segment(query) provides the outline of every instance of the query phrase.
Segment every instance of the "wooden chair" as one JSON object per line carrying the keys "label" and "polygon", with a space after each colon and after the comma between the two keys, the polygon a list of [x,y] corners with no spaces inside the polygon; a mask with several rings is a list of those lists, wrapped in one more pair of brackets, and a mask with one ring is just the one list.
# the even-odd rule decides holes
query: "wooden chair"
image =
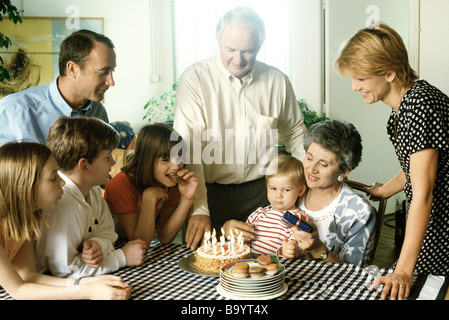
{"label": "wooden chair", "polygon": [[[373,249],[372,256],[370,260],[372,261],[374,257],[377,247],[380,235],[380,233],[383,223],[386,207],[387,203],[387,199],[380,199],[378,203],[378,206],[376,216],[375,233],[375,237]],[[354,189],[365,193],[366,195],[366,190],[369,186],[360,182],[349,180],[345,180],[345,183],[349,185],[350,187]]]}

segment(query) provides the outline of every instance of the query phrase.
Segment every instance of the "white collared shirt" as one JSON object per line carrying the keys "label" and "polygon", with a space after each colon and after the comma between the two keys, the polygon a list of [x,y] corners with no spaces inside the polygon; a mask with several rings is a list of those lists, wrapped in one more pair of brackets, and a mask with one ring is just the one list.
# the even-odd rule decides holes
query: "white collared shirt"
{"label": "white collared shirt", "polygon": [[302,161],[304,157],[303,139],[306,129],[295,95],[288,77],[277,69],[256,60],[254,67],[241,81],[229,73],[223,65],[219,55],[198,62],[187,69],[180,78],[176,98],[177,105],[174,123],[174,128],[189,144],[189,152],[185,160],[186,167],[194,172],[200,181],[193,207],[193,214],[209,214],[205,183],[238,184],[254,180],[264,176],[267,165],[275,155],[275,147],[278,142],[284,144],[289,152]]}

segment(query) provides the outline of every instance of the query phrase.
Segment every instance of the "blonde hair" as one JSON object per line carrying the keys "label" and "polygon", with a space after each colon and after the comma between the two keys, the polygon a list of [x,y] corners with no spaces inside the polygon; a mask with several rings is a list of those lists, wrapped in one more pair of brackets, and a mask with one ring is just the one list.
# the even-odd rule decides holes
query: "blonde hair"
{"label": "blonde hair", "polygon": [[352,37],[343,47],[339,56],[335,62],[335,68],[342,76],[351,76],[358,75],[363,77],[371,75],[378,76],[382,76],[386,74],[390,71],[394,71],[396,75],[395,80],[401,87],[411,86],[419,78],[414,70],[410,67],[407,50],[400,35],[394,30],[385,24],[381,23],[376,23],[369,27],[361,30]]}
{"label": "blonde hair", "polygon": [[40,237],[40,222],[42,218],[42,210],[36,209],[35,204],[39,181],[45,164],[51,155],[49,148],[42,144],[26,142],[13,142],[3,145],[0,150],[0,238],[11,239],[18,241],[23,239],[30,240],[34,237]]}
{"label": "blonde hair", "polygon": [[305,177],[303,165],[301,161],[294,157],[289,155],[282,155],[272,160],[269,165],[266,172],[266,178],[267,184],[271,177],[279,176],[283,176],[287,175],[291,180],[297,187],[301,187],[305,185]]}

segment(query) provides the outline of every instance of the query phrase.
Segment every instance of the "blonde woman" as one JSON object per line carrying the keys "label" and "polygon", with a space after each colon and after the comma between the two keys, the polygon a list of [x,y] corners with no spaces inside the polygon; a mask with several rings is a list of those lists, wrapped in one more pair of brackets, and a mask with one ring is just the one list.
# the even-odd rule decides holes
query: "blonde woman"
{"label": "blonde woman", "polygon": [[407,51],[401,37],[392,29],[384,24],[376,24],[369,28],[363,29],[353,36],[343,48],[339,57],[336,61],[336,68],[343,76],[352,77],[352,89],[359,92],[367,105],[381,100],[392,110],[387,125],[389,138],[394,147],[401,166],[401,171],[386,184],[376,183],[367,191],[374,198],[388,198],[404,189],[408,200],[406,231],[403,246],[393,274],[381,278],[380,283],[385,285],[381,296],[385,299],[390,292],[390,299],[402,299],[408,296],[412,285],[412,276],[413,272],[449,276],[449,247],[447,239],[449,238],[449,170],[448,145],[449,97],[424,80],[420,80],[409,64]]}
{"label": "blonde woman", "polygon": [[39,227],[43,209],[56,207],[63,193],[62,188],[64,182],[59,176],[57,171],[58,167],[55,159],[48,148],[44,145],[22,142],[24,143],[7,143],[0,148],[0,285],[15,299],[127,299],[130,293],[131,288],[118,277],[109,275],[83,279],[78,283],[66,279],[53,277],[37,273],[35,269],[33,239],[40,236],[40,231]]}

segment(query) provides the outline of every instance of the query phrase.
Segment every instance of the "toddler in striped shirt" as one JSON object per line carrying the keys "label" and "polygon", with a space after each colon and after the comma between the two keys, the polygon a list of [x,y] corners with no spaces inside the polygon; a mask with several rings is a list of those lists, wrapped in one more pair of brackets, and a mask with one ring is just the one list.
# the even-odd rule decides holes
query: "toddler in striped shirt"
{"label": "toddler in striped shirt", "polygon": [[279,156],[272,161],[268,167],[266,172],[267,194],[270,205],[266,207],[261,207],[254,211],[247,219],[246,223],[234,220],[230,220],[225,223],[224,228],[228,233],[230,230],[244,233],[245,240],[250,241],[251,251],[257,254],[261,254],[276,255],[278,249],[282,247],[284,239],[291,240],[295,240],[290,226],[283,222],[282,218],[285,212],[288,211],[302,220],[306,219],[304,212],[297,207],[297,201],[304,193],[306,189],[305,179],[303,166],[301,161],[291,156]]}

